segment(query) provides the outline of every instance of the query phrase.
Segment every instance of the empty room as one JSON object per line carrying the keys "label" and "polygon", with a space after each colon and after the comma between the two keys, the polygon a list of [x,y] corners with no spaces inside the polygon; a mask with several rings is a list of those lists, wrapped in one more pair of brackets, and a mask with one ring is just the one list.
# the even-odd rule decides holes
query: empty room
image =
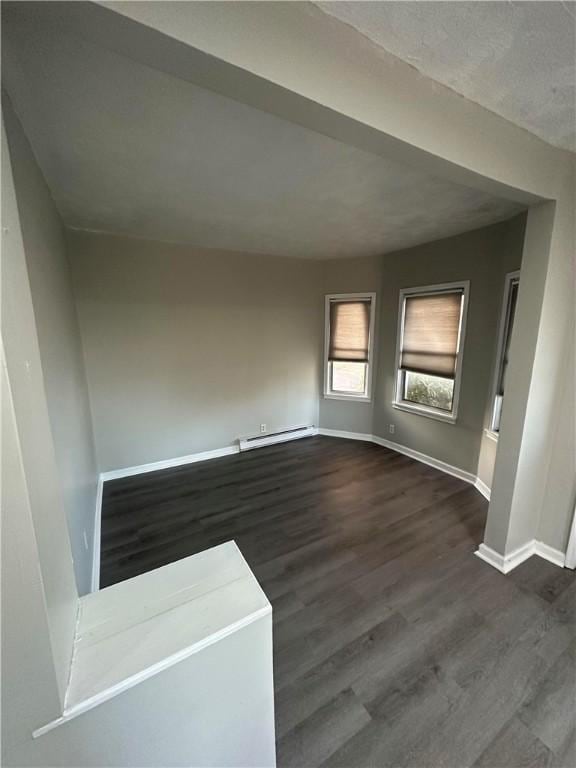
{"label": "empty room", "polygon": [[576,381],[575,376],[576,2],[34,2],[5,0],[2,10],[2,760],[5,766],[116,766],[419,768],[573,767],[576,763]]}

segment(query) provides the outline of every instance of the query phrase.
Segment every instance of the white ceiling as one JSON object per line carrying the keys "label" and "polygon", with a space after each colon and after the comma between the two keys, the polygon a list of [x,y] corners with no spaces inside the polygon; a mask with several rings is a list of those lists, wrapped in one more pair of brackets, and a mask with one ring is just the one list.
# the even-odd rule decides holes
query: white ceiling
{"label": "white ceiling", "polygon": [[3,27],[5,53],[4,78],[16,111],[23,124],[65,223],[73,227],[190,244],[199,247],[319,259],[385,253],[474,228],[509,217],[521,209],[517,204],[443,180],[362,151],[161,72],[70,35],[64,35],[57,25],[37,24],[33,12],[20,3],[15,19],[7,15]]}
{"label": "white ceiling", "polygon": [[323,11],[350,25],[388,52],[409,63],[425,75],[533,133],[552,145],[576,151],[576,2],[505,2],[316,2]]}

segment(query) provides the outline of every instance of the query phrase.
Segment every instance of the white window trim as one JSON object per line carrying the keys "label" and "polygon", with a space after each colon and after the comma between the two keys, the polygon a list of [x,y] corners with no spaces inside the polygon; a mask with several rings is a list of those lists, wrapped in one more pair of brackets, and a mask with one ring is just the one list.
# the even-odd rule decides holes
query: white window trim
{"label": "white window trim", "polygon": [[[396,375],[394,397],[392,406],[397,409],[451,424],[456,423],[458,414],[466,326],[470,280],[401,289],[399,295],[397,337],[395,364]],[[451,413],[413,403],[409,403],[402,399],[403,372],[400,368],[401,348],[401,341],[403,337],[404,323],[405,300],[407,296],[418,295],[435,294],[445,292],[452,292],[458,290],[463,290],[462,317],[458,336],[456,368],[454,381],[453,404]]]}
{"label": "white window trim", "polygon": [[508,308],[512,284],[516,281],[520,281],[520,270],[508,272],[505,276],[505,283],[501,306],[496,355],[494,365],[490,402],[490,425],[486,432],[487,436],[498,442],[499,432],[495,430],[495,423],[496,413],[495,402],[498,386],[498,381],[506,332]]}
{"label": "white window trim", "polygon": [[[324,347],[324,378],[323,395],[324,399],[338,400],[368,403],[372,401],[372,386],[374,367],[374,337],[376,306],[376,292],[371,292],[357,293],[331,294],[325,295],[325,324]],[[371,303],[370,312],[368,355],[366,378],[366,393],[362,395],[332,392],[330,388],[329,361],[328,356],[330,341],[330,302],[334,300],[353,300],[355,299],[369,299]]]}

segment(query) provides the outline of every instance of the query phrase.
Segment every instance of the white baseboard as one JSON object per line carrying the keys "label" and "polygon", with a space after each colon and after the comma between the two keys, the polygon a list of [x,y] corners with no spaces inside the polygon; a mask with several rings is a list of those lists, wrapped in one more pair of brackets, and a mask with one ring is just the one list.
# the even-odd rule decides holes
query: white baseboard
{"label": "white baseboard", "polygon": [[439,470],[463,480],[471,484],[475,484],[477,479],[473,474],[435,458],[399,444],[372,434],[351,432],[321,428],[318,428],[318,434],[326,436],[371,442],[386,448],[393,450]]}
{"label": "white baseboard", "polygon": [[477,490],[489,501],[491,497],[491,490],[483,481],[476,477],[474,484]]}
{"label": "white baseboard", "polygon": [[[212,450],[175,458],[101,473],[99,477],[96,503],[92,576],[92,591],[99,589],[100,563],[101,514],[103,482],[107,481],[208,460],[239,453],[239,446],[230,446],[224,448]],[[319,428],[313,433],[325,436],[370,442],[395,451],[471,484],[486,498],[490,500],[490,488],[473,474],[435,458],[372,434]],[[563,568],[566,555],[540,542],[532,541],[504,557],[483,543],[475,554],[503,573],[507,573],[529,557],[535,554]]]}
{"label": "white baseboard", "polygon": [[535,554],[534,543],[535,542],[531,541],[523,545],[507,555],[503,556],[485,544],[480,544],[478,549],[475,554],[480,558],[504,574],[508,573],[530,557]]}
{"label": "white baseboard", "polygon": [[348,439],[369,442],[373,442],[373,434],[352,432],[322,428],[318,428],[318,435]]}
{"label": "white baseboard", "polygon": [[[491,489],[481,480],[471,473],[432,457],[375,435],[319,428],[318,434],[327,436],[371,442],[390,449],[426,464],[471,484],[489,501],[491,496]],[[533,555],[537,555],[560,567],[565,567],[565,554],[539,541],[532,540],[504,557],[485,544],[481,544],[475,554],[504,574],[508,573]]]}
{"label": "white baseboard", "polygon": [[503,556],[485,544],[480,544],[478,550],[474,553],[480,558],[494,567],[502,573],[507,574],[530,557],[536,555],[560,567],[564,567],[565,561],[565,554],[537,540],[531,540],[507,555]]}
{"label": "white baseboard", "polygon": [[101,475],[103,481],[123,478],[131,476],[189,464],[239,453],[239,446],[228,446],[228,447],[201,452],[193,454],[155,462],[103,472]]}
{"label": "white baseboard", "polygon": [[98,479],[95,507],[95,516],[93,536],[93,556],[92,569],[91,592],[98,591],[100,582],[101,539],[101,518],[102,506],[103,484],[103,478],[101,474]]}
{"label": "white baseboard", "polygon": [[188,464],[238,453],[239,449],[236,445],[224,448],[218,449],[151,463],[104,472],[99,475],[97,490],[95,510],[91,591],[98,591],[100,582],[101,540],[101,521],[103,486],[104,481],[123,478],[168,468],[182,466]]}
{"label": "white baseboard", "polygon": [[[101,544],[101,519],[103,483],[110,480],[119,479],[137,475],[180,466],[236,454],[240,452],[239,446],[228,446],[223,448],[211,450],[165,460],[108,471],[101,473],[98,481],[96,502],[94,532],[91,590],[93,592],[99,590],[100,576]],[[317,428],[311,428],[305,436],[317,434]]]}
{"label": "white baseboard", "polygon": [[560,567],[565,567],[565,554],[562,552],[539,541],[534,541],[535,550],[535,554]]}
{"label": "white baseboard", "polygon": [[372,441],[377,444],[395,451],[441,471],[447,474],[451,475],[471,484],[475,484],[476,478],[473,474],[435,458],[399,444],[377,436],[372,436]]}

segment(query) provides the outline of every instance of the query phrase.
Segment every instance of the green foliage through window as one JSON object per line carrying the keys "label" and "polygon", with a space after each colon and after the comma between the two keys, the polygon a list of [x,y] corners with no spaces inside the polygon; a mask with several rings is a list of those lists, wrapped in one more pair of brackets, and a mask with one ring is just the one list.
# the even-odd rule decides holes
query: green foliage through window
{"label": "green foliage through window", "polygon": [[439,409],[450,412],[452,409],[453,400],[454,380],[408,371],[406,370],[404,384],[404,400],[422,405],[427,407]]}

